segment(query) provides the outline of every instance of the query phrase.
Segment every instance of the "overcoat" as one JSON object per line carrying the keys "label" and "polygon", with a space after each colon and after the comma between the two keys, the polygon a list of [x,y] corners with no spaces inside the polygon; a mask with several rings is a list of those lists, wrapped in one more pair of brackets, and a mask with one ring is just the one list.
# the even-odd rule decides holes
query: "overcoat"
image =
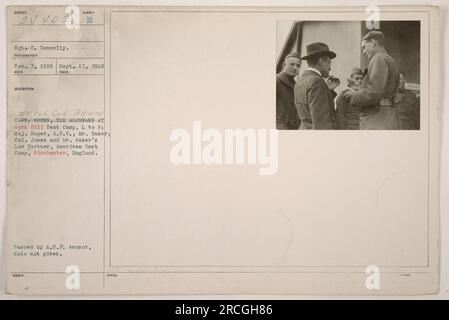
{"label": "overcoat", "polygon": [[354,92],[351,96],[350,103],[360,108],[360,129],[399,129],[399,124],[397,110],[394,105],[394,96],[397,90],[399,79],[399,70],[395,61],[385,50],[381,50],[373,55],[370,59],[366,73],[362,80],[362,85],[360,90]]}

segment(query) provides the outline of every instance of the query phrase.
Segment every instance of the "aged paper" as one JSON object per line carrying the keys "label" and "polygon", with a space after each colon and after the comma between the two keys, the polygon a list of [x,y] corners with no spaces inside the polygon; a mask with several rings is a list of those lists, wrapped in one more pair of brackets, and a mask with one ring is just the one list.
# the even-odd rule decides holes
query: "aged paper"
{"label": "aged paper", "polygon": [[[434,7],[382,7],[372,15],[363,7],[288,7],[112,7],[16,6],[7,8],[8,91],[7,200],[7,292],[13,294],[429,294],[438,292],[439,270],[439,233],[438,10]],[[383,32],[391,78],[407,77],[399,95],[399,84],[393,82],[394,96],[381,96],[370,110],[357,111],[360,130],[340,130],[333,118],[335,96],[327,99],[328,92],[316,94],[332,106],[321,130],[294,130],[319,128],[323,115],[300,100],[302,76],[324,78],[326,59],[311,68],[310,56],[332,51],[331,73],[340,83],[332,91],[343,96],[352,67],[362,69],[363,79],[354,96],[380,79],[370,57],[363,54],[375,41],[362,39],[372,30]],[[295,81],[291,86],[296,106],[291,114],[300,120],[294,128],[280,128],[275,75],[285,71],[286,61],[293,61]],[[397,127],[387,126],[384,118],[378,127],[367,126],[363,116],[379,110],[394,111]],[[412,95],[415,113],[396,113],[397,106]]]}

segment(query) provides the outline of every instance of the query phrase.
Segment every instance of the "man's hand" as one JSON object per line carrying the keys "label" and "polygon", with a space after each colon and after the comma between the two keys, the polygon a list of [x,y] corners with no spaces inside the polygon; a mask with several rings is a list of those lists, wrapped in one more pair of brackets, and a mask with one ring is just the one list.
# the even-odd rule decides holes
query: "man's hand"
{"label": "man's hand", "polygon": [[340,85],[340,80],[331,76],[329,76],[329,77],[326,81],[327,87],[328,85],[329,90],[333,90]]}

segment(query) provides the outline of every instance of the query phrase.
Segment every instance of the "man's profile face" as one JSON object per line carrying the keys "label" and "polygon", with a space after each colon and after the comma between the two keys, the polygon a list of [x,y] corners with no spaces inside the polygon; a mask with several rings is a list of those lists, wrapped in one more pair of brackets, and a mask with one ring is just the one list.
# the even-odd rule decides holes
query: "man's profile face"
{"label": "man's profile face", "polygon": [[363,77],[362,74],[355,74],[351,76],[351,80],[353,81],[354,85],[359,86],[361,85],[362,77]]}
{"label": "man's profile face", "polygon": [[285,60],[283,66],[283,71],[288,75],[292,77],[294,77],[298,74],[300,67],[300,61],[298,58],[290,57],[286,59]]}
{"label": "man's profile face", "polygon": [[366,40],[362,40],[361,47],[362,45],[362,53],[368,56],[368,58],[370,58],[374,55],[376,47],[376,43],[372,39],[368,41]]}
{"label": "man's profile face", "polygon": [[331,58],[327,56],[320,58],[320,64],[321,68],[320,72],[321,72],[323,77],[326,78],[328,77],[331,69]]}
{"label": "man's profile face", "polygon": [[405,88],[405,81],[406,79],[404,74],[400,73],[399,76],[399,88]]}

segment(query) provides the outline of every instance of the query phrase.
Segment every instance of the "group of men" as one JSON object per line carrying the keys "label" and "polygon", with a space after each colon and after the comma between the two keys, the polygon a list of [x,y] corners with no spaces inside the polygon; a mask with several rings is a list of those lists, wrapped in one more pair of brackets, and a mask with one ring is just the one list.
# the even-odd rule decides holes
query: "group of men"
{"label": "group of men", "polygon": [[[291,53],[285,57],[282,71],[276,75],[276,123],[277,129],[295,130],[300,129],[341,129],[346,130],[371,129],[386,130],[409,129],[419,129],[419,104],[414,93],[405,89],[405,73],[399,70],[395,61],[386,51],[384,45],[384,34],[380,31],[370,31],[362,39],[362,51],[369,59],[368,68],[364,71],[358,67],[352,67],[347,88],[338,94],[333,90],[340,85],[340,79],[330,76],[331,62],[336,56],[325,43],[319,42],[309,44],[306,48],[306,55],[301,57],[298,53]],[[307,63],[307,68],[296,83],[295,78],[298,74],[301,64],[304,59]]]}

